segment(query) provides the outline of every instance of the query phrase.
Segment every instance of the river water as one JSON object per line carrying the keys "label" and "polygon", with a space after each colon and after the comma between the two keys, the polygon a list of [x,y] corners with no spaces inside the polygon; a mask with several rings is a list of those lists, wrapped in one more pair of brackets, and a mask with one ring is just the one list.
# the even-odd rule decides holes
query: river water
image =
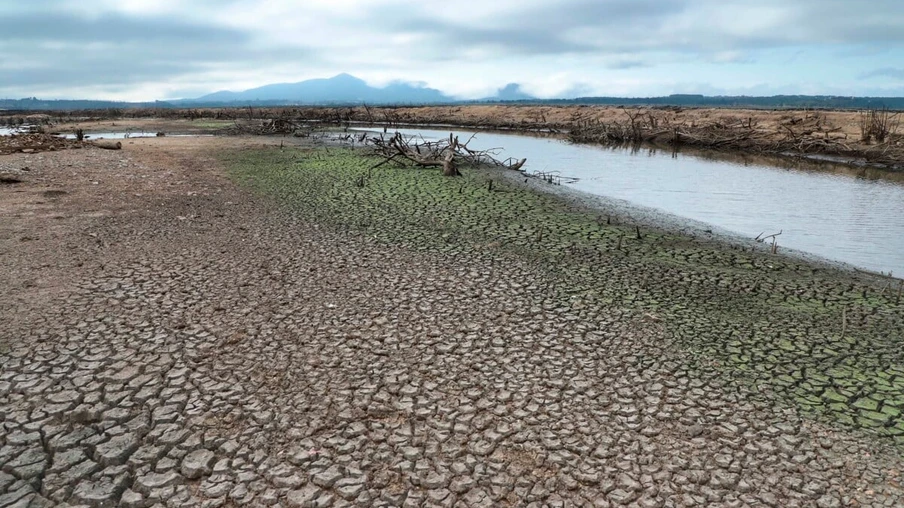
{"label": "river water", "polygon": [[[904,276],[904,175],[823,163],[802,163],[791,166],[780,160],[750,158],[729,160],[719,155],[700,153],[674,153],[668,150],[616,148],[570,144],[557,139],[485,132],[478,132],[468,146],[473,149],[500,148],[497,159],[527,157],[524,171],[553,173],[577,179],[563,184],[583,192],[624,201],[679,217],[705,223],[752,240],[761,234],[783,233],[778,238],[779,245],[870,270]],[[449,136],[449,130],[401,129],[403,135],[417,135],[434,140]],[[460,141],[475,133],[457,130]]]}

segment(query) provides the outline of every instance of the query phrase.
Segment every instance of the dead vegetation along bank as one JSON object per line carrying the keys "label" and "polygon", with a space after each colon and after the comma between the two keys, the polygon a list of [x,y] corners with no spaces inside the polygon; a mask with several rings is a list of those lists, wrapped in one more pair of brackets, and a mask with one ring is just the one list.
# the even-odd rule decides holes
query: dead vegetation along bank
{"label": "dead vegetation along bank", "polygon": [[713,149],[797,155],[811,155],[815,154],[862,158],[870,162],[899,166],[904,165],[904,137],[897,133],[898,114],[887,111],[866,111],[860,113],[861,138],[853,138],[842,128],[832,123],[824,113],[816,112],[786,116],[778,125],[762,126],[760,120],[753,117],[727,116],[714,121],[700,122],[683,119],[667,110],[637,110],[623,109],[625,118],[621,120],[605,121],[594,119],[578,119],[571,128],[568,135],[571,141],[581,143],[649,143],[679,146],[684,145]]}
{"label": "dead vegetation along bank", "polygon": [[28,134],[18,134],[6,136],[0,136],[0,155],[6,155],[19,152],[24,153],[31,153],[72,149],[79,149],[87,147],[94,147],[113,150],[119,150],[122,146],[121,141],[109,140],[99,140],[91,141],[76,139],[71,139],[54,135],[39,133],[32,133]]}
{"label": "dead vegetation along bank", "polygon": [[[236,127],[223,133],[286,134],[304,133],[318,126],[348,126],[354,124],[368,124],[392,128],[405,125],[437,125],[528,132],[544,132],[567,135],[573,142],[614,144],[644,142],[752,153],[779,153],[789,155],[829,155],[855,158],[904,169],[904,136],[899,133],[900,113],[886,110],[853,111],[720,109],[710,108],[578,106],[504,105],[463,105],[456,106],[369,107],[269,107],[168,109],[164,108],[54,112],[30,116],[27,122],[48,124],[90,120],[118,119],[124,117],[194,120],[200,119],[233,121]],[[18,124],[20,119],[8,115],[0,119]]]}
{"label": "dead vegetation along bank", "polygon": [[459,176],[458,165],[463,164],[471,166],[488,165],[518,171],[525,164],[526,159],[517,160],[510,158],[504,161],[496,159],[494,150],[475,150],[467,147],[471,140],[461,142],[458,137],[450,133],[449,138],[436,141],[430,141],[407,138],[397,131],[393,136],[388,138],[384,135],[374,136],[367,140],[368,144],[374,149],[374,154],[382,158],[382,161],[370,169],[374,169],[388,163],[412,163],[420,167],[441,167],[445,176]]}

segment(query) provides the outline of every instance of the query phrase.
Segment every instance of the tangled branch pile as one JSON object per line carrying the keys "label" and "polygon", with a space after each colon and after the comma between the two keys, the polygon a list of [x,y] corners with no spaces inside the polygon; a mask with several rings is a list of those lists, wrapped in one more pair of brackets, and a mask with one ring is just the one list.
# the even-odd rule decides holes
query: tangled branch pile
{"label": "tangled branch pile", "polygon": [[310,133],[311,127],[303,121],[280,116],[276,118],[264,120],[234,120],[233,125],[223,130],[223,133],[234,135],[296,135],[300,137]]}
{"label": "tangled branch pile", "polygon": [[896,164],[904,159],[904,147],[895,133],[897,116],[884,111],[863,113],[861,123],[864,143],[874,137],[880,144],[867,148],[854,146],[842,129],[829,124],[826,116],[818,113],[807,113],[803,117],[787,116],[777,126],[763,127],[753,117],[741,118],[726,116],[710,121],[690,121],[662,110],[632,110],[623,108],[626,119],[606,121],[574,117],[568,139],[577,143],[633,144],[648,142],[656,144],[683,145],[705,148],[738,150],[758,153],[821,154],[862,157],[872,162]]}
{"label": "tangled branch pile", "polygon": [[51,135],[47,134],[17,134],[19,135],[0,136],[0,155],[22,152],[27,153],[34,152],[51,151],[75,148],[82,148],[83,143],[79,141]]}
{"label": "tangled branch pile", "polygon": [[371,137],[367,141],[374,149],[374,154],[385,159],[373,168],[392,162],[403,163],[408,162],[420,167],[441,167],[445,176],[456,176],[460,174],[458,170],[459,165],[476,166],[483,166],[487,165],[519,171],[525,163],[526,159],[518,161],[510,158],[502,162],[495,158],[496,150],[473,150],[467,146],[474,137],[465,142],[460,142],[457,136],[450,134],[449,138],[437,141],[428,141],[420,138],[406,137],[397,131],[393,136],[388,138],[384,135]]}
{"label": "tangled branch pile", "polygon": [[893,113],[887,109],[875,110],[861,111],[859,123],[861,134],[861,141],[866,144],[870,144],[874,138],[877,143],[883,143],[892,136],[895,135],[900,124],[899,113]]}

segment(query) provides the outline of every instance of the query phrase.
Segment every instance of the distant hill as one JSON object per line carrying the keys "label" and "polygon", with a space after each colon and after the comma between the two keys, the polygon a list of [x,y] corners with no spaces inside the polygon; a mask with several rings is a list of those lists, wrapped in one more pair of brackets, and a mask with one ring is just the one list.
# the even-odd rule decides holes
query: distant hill
{"label": "distant hill", "polygon": [[489,101],[506,101],[539,100],[523,91],[520,84],[516,83],[509,83],[504,87],[499,89],[494,97],[488,98]]}
{"label": "distant hill", "polygon": [[378,104],[428,104],[457,102],[436,89],[405,83],[394,83],[382,88],[371,87],[364,81],[348,74],[341,74],[327,79],[314,79],[293,83],[272,84],[240,92],[224,91],[217,92],[194,99],[174,102],[209,103],[262,102],[273,101],[301,104],[357,103]]}
{"label": "distant hill", "polygon": [[64,111],[106,109],[147,108],[173,108],[172,104],[160,101],[148,102],[128,102],[84,99],[64,100],[44,100],[32,97],[21,99],[0,99],[0,111]]}
{"label": "distant hill", "polygon": [[[614,105],[619,106],[669,106],[692,107],[747,108],[758,109],[862,109],[885,108],[896,110],[904,110],[904,97],[868,97],[834,96],[784,95],[770,96],[708,96],[692,94],[674,94],[663,97],[631,98],[609,97],[585,97],[570,99],[551,99],[539,101],[548,104]],[[538,101],[517,101],[520,102],[533,103]]]}
{"label": "distant hill", "polygon": [[392,105],[461,104],[494,103],[522,105],[573,105],[657,106],[743,108],[780,109],[862,109],[885,108],[904,111],[904,97],[867,97],[784,95],[765,97],[739,96],[709,96],[690,94],[676,94],[663,97],[585,97],[569,99],[538,99],[526,93],[518,83],[510,83],[496,91],[494,96],[478,100],[461,101],[444,94],[439,90],[411,83],[396,82],[382,88],[369,86],[365,81],[348,74],[340,74],[329,79],[314,79],[293,83],[272,84],[244,91],[219,91],[198,98],[135,103],[95,100],[41,100],[33,97],[24,99],[0,99],[0,111],[33,111],[50,110],[65,111],[95,109],[233,107],[256,106],[318,105],[327,106],[350,105]]}

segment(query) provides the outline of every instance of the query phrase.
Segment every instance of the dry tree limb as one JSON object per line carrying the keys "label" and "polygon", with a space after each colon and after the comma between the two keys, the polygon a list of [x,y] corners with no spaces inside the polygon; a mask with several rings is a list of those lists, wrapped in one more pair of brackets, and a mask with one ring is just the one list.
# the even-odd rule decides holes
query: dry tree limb
{"label": "dry tree limb", "polygon": [[766,241],[765,240],[772,238],[773,239],[783,233],[783,230],[780,230],[780,232],[771,235],[763,236],[762,237],[762,233],[754,240],[758,243],[762,243]]}
{"label": "dry tree limb", "polygon": [[421,167],[441,167],[445,176],[455,176],[460,175],[458,168],[461,164],[473,166],[487,165],[520,171],[526,160],[526,158],[516,162],[500,161],[495,158],[496,150],[475,150],[468,147],[474,136],[462,144],[457,137],[450,133],[449,138],[438,141],[427,141],[422,138],[408,138],[397,132],[387,139],[384,135],[372,137],[366,141],[373,147],[375,155],[381,156],[385,159],[374,166],[374,169],[390,162],[407,161]]}

